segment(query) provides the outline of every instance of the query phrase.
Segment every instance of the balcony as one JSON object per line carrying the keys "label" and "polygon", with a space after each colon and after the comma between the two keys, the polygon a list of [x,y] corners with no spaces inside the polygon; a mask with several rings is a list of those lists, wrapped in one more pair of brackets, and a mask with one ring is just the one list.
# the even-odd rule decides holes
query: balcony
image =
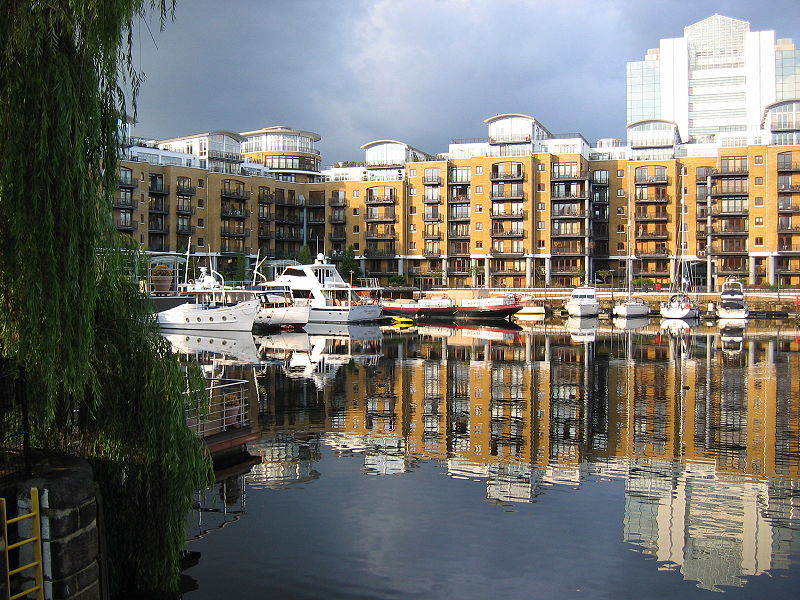
{"label": "balcony", "polygon": [[800,233],[800,225],[788,224],[782,224],[778,223],[778,232],[781,233],[796,234]]}
{"label": "balcony", "polygon": [[521,189],[519,190],[508,191],[498,192],[493,190],[491,194],[491,200],[503,201],[504,200],[522,200],[524,197],[524,193]]}
{"label": "balcony", "polygon": [[[442,236],[441,232],[424,232],[423,235],[423,239],[428,240],[441,240]],[[468,235],[464,237],[469,237]]]}
{"label": "balcony", "polygon": [[302,223],[302,217],[298,215],[276,214],[275,221],[279,223],[299,225],[303,224]]}
{"label": "balcony", "polygon": [[258,234],[258,238],[264,240],[274,239],[276,234],[272,231],[266,229],[260,228],[259,227]]}
{"label": "balcony", "polygon": [[175,212],[177,215],[188,216],[194,214],[194,208],[191,204],[181,203],[176,205]]}
{"label": "balcony", "polygon": [[711,256],[718,255],[716,256],[725,255],[744,255],[748,254],[747,246],[729,246],[725,247],[721,246],[716,246],[711,248],[710,253]]}
{"label": "balcony", "polygon": [[329,238],[332,242],[339,241],[345,241],[346,239],[346,233],[343,231],[334,231],[329,234]]}
{"label": "balcony", "polygon": [[467,257],[470,253],[468,244],[464,244],[459,246],[453,246],[448,249],[448,257]]}
{"label": "balcony", "polygon": [[304,204],[299,198],[293,197],[289,197],[281,195],[274,198],[274,202],[277,206],[298,207],[304,206]]}
{"label": "balcony", "polygon": [[669,222],[669,217],[667,213],[654,213],[644,212],[640,213],[638,212],[634,214],[636,221],[650,221],[665,222]]}
{"label": "balcony", "polygon": [[740,216],[744,217],[748,216],[749,212],[748,207],[745,205],[741,206],[731,206],[715,211],[711,214],[712,219],[717,218],[729,217],[734,216]]}
{"label": "balcony", "polygon": [[499,256],[518,257],[524,255],[524,250],[520,248],[521,249],[514,249],[514,248],[506,250],[505,249],[491,248],[489,253],[493,256]]}
{"label": "balcony", "polygon": [[637,232],[635,236],[637,240],[661,240],[665,241],[669,239],[668,232],[664,231],[641,231]]}
{"label": "balcony", "polygon": [[425,175],[423,178],[423,185],[441,185],[442,181],[442,177],[438,175],[432,176],[434,175]]}
{"label": "balcony", "polygon": [[492,219],[522,219],[526,218],[528,214],[526,210],[521,210],[519,211],[492,211],[491,215],[490,215]]}
{"label": "balcony", "polygon": [[588,172],[584,171],[575,171],[561,172],[554,169],[551,174],[550,181],[578,180],[588,180]]}
{"label": "balcony", "polygon": [[640,258],[661,258],[670,256],[669,251],[665,248],[645,248],[637,247],[635,251],[635,255]]}
{"label": "balcony", "polygon": [[258,215],[258,220],[264,222],[275,221],[275,216],[273,212],[259,210]]}
{"label": "balcony", "polygon": [[396,255],[394,248],[388,248],[384,249],[378,248],[366,248],[363,253],[363,256],[367,258],[394,258]]}
{"label": "balcony", "polygon": [[716,187],[712,187],[709,196],[713,198],[718,197],[725,197],[746,196],[748,193],[747,188],[735,190],[727,189],[721,189]]}
{"label": "balcony", "polygon": [[796,184],[778,184],[778,191],[785,193],[800,193],[800,185]]}
{"label": "balcony", "polygon": [[563,231],[553,230],[551,233],[551,237],[557,237],[561,238],[566,237],[584,237],[587,235],[585,231],[581,230],[573,231]]}
{"label": "balcony", "polygon": [[441,250],[439,249],[433,249],[425,248],[427,249],[423,249],[423,256],[427,257],[428,258],[437,258],[441,257]]}
{"label": "balcony", "polygon": [[182,184],[179,182],[176,186],[176,194],[184,196],[192,196],[196,195],[196,187],[190,185]]}
{"label": "balcony", "polygon": [[800,163],[783,163],[779,161],[778,163],[777,170],[780,173],[785,173],[800,172]]}
{"label": "balcony", "polygon": [[120,188],[132,189],[136,189],[138,186],[138,181],[131,176],[127,177],[120,176],[118,184]]}
{"label": "balcony", "polygon": [[139,223],[131,219],[124,219],[114,218],[114,224],[115,228],[121,231],[125,231],[130,232],[137,231]]}
{"label": "balcony", "polygon": [[394,231],[386,232],[381,232],[368,230],[364,232],[365,239],[395,239],[397,236]]}
{"label": "balcony", "polygon": [[[745,236],[749,234],[748,228],[746,225],[743,227],[724,227],[720,225],[715,225],[711,227],[711,233],[716,236]],[[698,231],[698,236],[700,235]]]}
{"label": "balcony", "polygon": [[431,198],[427,197],[423,197],[423,203],[426,204],[441,204],[441,200],[442,201],[440,197]]}
{"label": "balcony", "polygon": [[343,215],[338,215],[334,214],[329,217],[329,223],[334,224],[342,224],[346,223],[346,216],[342,214]]}
{"label": "balcony", "polygon": [[148,232],[158,234],[169,234],[168,223],[166,222],[150,222],[148,225]]}
{"label": "balcony", "polygon": [[634,201],[638,204],[668,204],[668,199],[666,195],[637,195]]}
{"label": "balcony", "polygon": [[244,250],[244,246],[240,241],[236,240],[222,240],[220,247],[220,252],[229,254],[242,253]]}
{"label": "balcony", "polygon": [[226,237],[233,237],[244,238],[249,236],[250,230],[245,228],[221,227],[220,235]]}
{"label": "balcony", "polygon": [[800,244],[780,244],[778,247],[778,253],[800,253]]}
{"label": "balcony", "polygon": [[471,234],[467,231],[460,231],[457,229],[452,229],[448,231],[448,239],[469,239]]}
{"label": "balcony", "polygon": [[307,224],[323,224],[326,222],[324,214],[317,215],[310,212],[307,217]]}
{"label": "balcony", "polygon": [[391,195],[387,196],[383,195],[368,195],[365,200],[366,204],[371,205],[394,204],[396,203],[396,197]]}
{"label": "balcony", "polygon": [[396,216],[394,212],[389,213],[377,214],[379,213],[366,214],[364,218],[365,222],[396,222]]}
{"label": "balcony", "polygon": [[149,213],[154,214],[167,214],[169,211],[169,203],[163,199],[153,202],[148,203],[148,209]]}
{"label": "balcony", "polygon": [[341,197],[329,197],[329,207],[346,207],[347,203],[345,198]]}
{"label": "balcony", "polygon": [[778,204],[778,213],[800,213],[800,205],[794,204]]}
{"label": "balcony", "polygon": [[148,189],[148,194],[161,195],[169,195],[170,191],[170,186],[159,182],[150,182]]}
{"label": "balcony", "polygon": [[442,219],[442,218],[441,214],[424,214],[423,217],[423,222],[430,223],[440,223]]}
{"label": "balcony", "polygon": [[745,165],[741,166],[737,166],[722,168],[713,168],[709,171],[712,178],[727,177],[736,177],[747,176],[749,172],[748,166]]}
{"label": "balcony", "polygon": [[303,242],[303,236],[302,232],[293,232],[289,233],[281,231],[275,231],[276,240],[284,242]]}
{"label": "balcony", "polygon": [[[489,144],[498,144],[521,143],[531,143],[531,136],[527,134],[502,134],[495,137],[488,138]],[[481,139],[479,140],[483,141],[485,140]]]}
{"label": "balcony", "polygon": [[510,230],[492,229],[490,234],[492,238],[512,238],[525,239],[525,231]]}
{"label": "balcony", "polygon": [[194,235],[195,231],[195,227],[190,225],[178,224],[176,226],[176,235],[189,236]]}
{"label": "balcony", "polygon": [[578,192],[555,192],[551,193],[551,200],[555,201],[566,200],[588,200],[588,191],[580,191]]}
{"label": "balcony", "polygon": [[125,199],[113,198],[113,208],[120,209],[133,209],[135,204],[132,199]]}
{"label": "balcony", "polygon": [[248,218],[250,214],[248,210],[239,208],[223,207],[220,213],[222,217],[229,218],[244,219]]}
{"label": "balcony", "polygon": [[666,174],[662,175],[646,176],[635,176],[634,184],[641,185],[666,185],[668,182],[668,178]]}
{"label": "balcony", "polygon": [[524,171],[521,169],[516,169],[508,172],[500,171],[493,171],[490,176],[491,182],[500,181],[505,181],[524,180]]}
{"label": "balcony", "polygon": [[221,197],[224,198],[242,200],[244,201],[249,200],[251,193],[247,191],[242,188],[227,188],[223,187],[221,191]]}
{"label": "balcony", "polygon": [[584,255],[585,253],[583,247],[577,246],[565,246],[561,247],[557,246],[551,246],[551,253],[554,255]]}
{"label": "balcony", "polygon": [[588,214],[584,211],[566,211],[562,212],[555,212],[551,213],[551,219],[569,219],[586,218]]}
{"label": "balcony", "polygon": [[448,199],[449,204],[450,203],[468,203],[471,201],[470,200],[469,196],[465,195],[451,195]]}

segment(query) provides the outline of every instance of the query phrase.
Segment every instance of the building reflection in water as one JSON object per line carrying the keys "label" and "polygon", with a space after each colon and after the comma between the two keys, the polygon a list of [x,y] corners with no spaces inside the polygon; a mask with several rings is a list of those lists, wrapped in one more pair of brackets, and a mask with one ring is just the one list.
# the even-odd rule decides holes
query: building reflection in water
{"label": "building reflection in water", "polygon": [[[262,364],[239,374],[253,386],[250,424],[258,423],[261,438],[247,447],[261,462],[248,474],[249,485],[273,486],[319,478],[322,444],[341,454],[361,454],[366,475],[403,474],[425,459],[442,462],[449,476],[485,482],[487,499],[506,504],[532,501],[556,486],[578,490],[586,481],[612,478],[625,480],[623,540],[656,559],[661,569],[676,570],[705,589],[744,585],[743,576],[789,567],[800,553],[800,387],[800,342],[793,333],[704,330],[672,334],[650,327],[635,332],[595,327],[593,332],[545,326],[524,330],[426,326],[403,331],[389,329],[367,340],[338,335],[304,345],[318,365],[337,365],[332,376],[321,377],[319,369],[291,370],[293,349],[280,357],[261,341]],[[280,335],[268,343],[280,347]]]}

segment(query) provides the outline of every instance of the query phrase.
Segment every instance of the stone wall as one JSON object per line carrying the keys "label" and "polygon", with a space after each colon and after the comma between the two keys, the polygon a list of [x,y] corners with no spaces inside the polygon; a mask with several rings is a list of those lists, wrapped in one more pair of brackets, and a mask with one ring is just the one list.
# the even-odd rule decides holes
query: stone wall
{"label": "stone wall", "polygon": [[[98,600],[104,597],[101,584],[100,537],[98,526],[98,499],[91,469],[86,462],[78,458],[63,456],[47,456],[35,461],[32,476],[28,479],[7,484],[0,488],[0,495],[6,498],[9,516],[31,512],[30,488],[39,488],[41,516],[42,551],[45,597],[57,600]],[[26,564],[33,559],[32,547],[28,543],[19,553],[17,565]],[[27,519],[19,523],[19,537],[28,537],[32,535],[33,520]]]}

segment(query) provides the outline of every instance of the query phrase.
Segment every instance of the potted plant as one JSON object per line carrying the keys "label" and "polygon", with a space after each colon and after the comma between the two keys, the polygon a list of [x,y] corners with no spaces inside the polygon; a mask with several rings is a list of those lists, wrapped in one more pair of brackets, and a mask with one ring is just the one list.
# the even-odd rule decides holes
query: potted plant
{"label": "potted plant", "polygon": [[172,269],[168,266],[164,264],[156,264],[151,271],[151,279],[152,287],[154,292],[167,292],[171,289],[173,278],[172,273]]}

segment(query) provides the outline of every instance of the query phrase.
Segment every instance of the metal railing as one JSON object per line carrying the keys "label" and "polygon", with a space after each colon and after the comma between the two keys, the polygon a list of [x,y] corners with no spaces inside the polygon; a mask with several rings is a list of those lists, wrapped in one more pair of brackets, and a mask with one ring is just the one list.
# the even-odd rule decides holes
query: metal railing
{"label": "metal railing", "polygon": [[[4,545],[3,549],[5,572],[6,596],[7,600],[17,600],[28,597],[35,592],[37,600],[44,600],[42,559],[41,522],[39,492],[38,488],[31,488],[30,493],[31,512],[22,514],[12,518],[7,518],[6,502],[5,498],[0,498],[0,522],[2,529]],[[10,553],[28,544],[32,544],[33,550],[33,559],[30,563],[12,567]],[[31,535],[10,544],[9,536],[9,525],[16,525],[30,519],[31,521]],[[12,578],[26,571],[33,571],[34,585],[12,594]]]}
{"label": "metal railing", "polygon": [[208,437],[232,429],[236,429],[249,425],[249,416],[247,408],[247,381],[231,379],[213,379],[207,381],[207,404],[204,411],[196,410],[187,411],[186,420],[187,426],[201,437]]}

